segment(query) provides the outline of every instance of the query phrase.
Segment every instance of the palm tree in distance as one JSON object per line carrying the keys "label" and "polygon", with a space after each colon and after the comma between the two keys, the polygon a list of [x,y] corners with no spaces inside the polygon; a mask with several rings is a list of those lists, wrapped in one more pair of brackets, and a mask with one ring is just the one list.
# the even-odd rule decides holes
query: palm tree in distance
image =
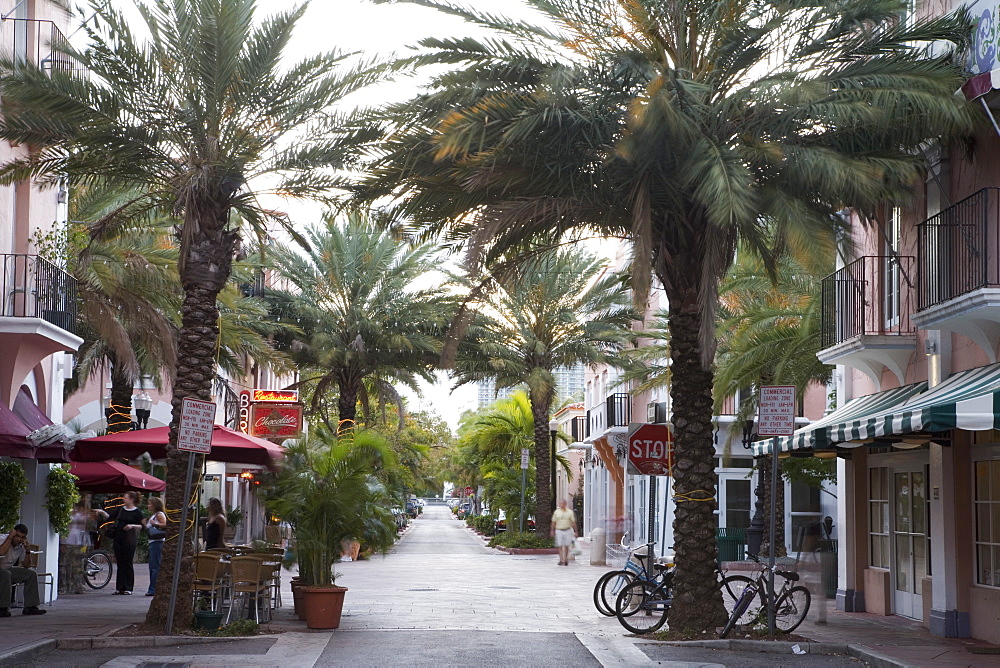
{"label": "palm tree in distance", "polygon": [[[73,183],[87,185],[101,180],[137,196],[91,226],[93,236],[101,237],[145,211],[169,209],[179,218],[179,272],[183,293],[177,367],[173,389],[171,444],[176,444],[176,427],[183,398],[211,399],[215,374],[218,310],[215,299],[229,280],[241,221],[261,237],[268,224],[287,225],[288,221],[258,199],[266,192],[285,198],[327,198],[340,181],[334,171],[343,167],[354,135],[349,123],[330,106],[381,75],[365,62],[351,68],[342,67],[344,56],[334,51],[291,63],[283,58],[306,4],[260,19],[253,0],[158,0],[138,6],[142,25],[134,30],[119,11],[103,0],[90,0],[84,9],[87,48],[58,47],[90,72],[87,78],[5,55],[0,60],[2,95],[1,139],[34,147],[30,155],[0,164],[0,182],[11,183],[32,179],[47,185],[67,175]],[[164,627],[170,591],[176,591],[176,627],[186,627],[191,617],[191,560],[186,560],[178,583],[165,568],[145,621],[150,629]],[[181,508],[188,456],[171,446],[168,450],[166,506]],[[171,564],[177,546],[178,524],[170,523],[163,558]]]}
{"label": "palm tree in distance", "polygon": [[440,284],[421,287],[442,261],[432,245],[413,245],[399,239],[389,230],[381,229],[368,214],[352,210],[339,217],[329,214],[322,224],[305,231],[310,250],[285,248],[275,251],[280,259],[278,271],[293,287],[291,291],[273,291],[269,294],[282,320],[298,326],[304,333],[289,348],[307,383],[313,383],[311,410],[316,411],[324,395],[334,389],[338,395],[338,422],[352,424],[356,420],[359,398],[368,397],[365,381],[371,381],[373,391],[394,399],[398,397],[392,385],[399,382],[416,390],[418,377],[433,383],[433,372],[442,350],[442,342],[454,314],[456,299]]}
{"label": "palm tree in distance", "polygon": [[514,271],[498,275],[494,288],[475,303],[476,318],[472,326],[475,344],[458,349],[453,371],[457,384],[494,379],[497,388],[526,385],[532,413],[535,472],[536,526],[540,535],[548,535],[550,519],[547,512],[553,499],[551,488],[552,457],[550,450],[549,420],[556,393],[553,369],[584,364],[591,365],[609,361],[631,340],[630,324],[638,317],[629,306],[621,275],[606,271],[603,262],[585,252],[575,249],[554,249],[534,253]]}
{"label": "palm tree in distance", "polygon": [[396,197],[400,212],[432,230],[443,229],[476,260],[486,263],[541,233],[550,239],[580,228],[632,238],[635,298],[641,304],[652,271],[669,298],[675,471],[675,591],[669,622],[672,630],[702,632],[723,619],[724,609],[715,581],[715,486],[712,402],[717,290],[738,245],[762,257],[769,269],[782,247],[807,247],[815,234],[841,225],[838,212],[849,206],[869,220],[882,202],[904,200],[923,171],[921,146],[936,139],[947,141],[972,129],[975,110],[952,94],[963,82],[961,63],[950,46],[964,47],[972,30],[966,11],[939,18],[911,20],[903,0],[845,0],[839,3],[742,1],[664,3],[659,0],[525,0],[543,17],[537,25],[433,0],[412,0],[461,17],[494,33],[489,39],[428,37],[410,62],[445,65],[422,96],[389,108],[376,120],[386,132],[370,175],[357,189],[361,198]]}

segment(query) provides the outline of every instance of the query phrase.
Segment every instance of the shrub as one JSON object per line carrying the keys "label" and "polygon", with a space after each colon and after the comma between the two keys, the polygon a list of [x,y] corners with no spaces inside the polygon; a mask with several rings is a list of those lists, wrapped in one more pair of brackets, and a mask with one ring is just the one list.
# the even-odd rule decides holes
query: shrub
{"label": "shrub", "polygon": [[469,516],[466,520],[467,525],[476,530],[482,533],[491,534],[494,532],[496,519],[493,515],[481,515],[479,516]]}
{"label": "shrub", "polygon": [[536,534],[526,532],[524,533],[508,531],[492,538],[489,543],[489,547],[496,547],[501,546],[511,548],[529,549],[550,548],[554,547],[554,542],[552,538],[547,536],[540,536]]}

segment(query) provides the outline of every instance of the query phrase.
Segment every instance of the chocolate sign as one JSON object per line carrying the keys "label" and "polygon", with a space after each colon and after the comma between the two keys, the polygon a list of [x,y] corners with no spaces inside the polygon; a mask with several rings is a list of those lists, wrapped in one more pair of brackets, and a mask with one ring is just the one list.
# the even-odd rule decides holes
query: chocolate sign
{"label": "chocolate sign", "polygon": [[303,407],[298,404],[276,404],[265,403],[261,404],[254,404],[250,412],[250,433],[255,436],[266,438],[297,438],[301,435],[302,415]]}

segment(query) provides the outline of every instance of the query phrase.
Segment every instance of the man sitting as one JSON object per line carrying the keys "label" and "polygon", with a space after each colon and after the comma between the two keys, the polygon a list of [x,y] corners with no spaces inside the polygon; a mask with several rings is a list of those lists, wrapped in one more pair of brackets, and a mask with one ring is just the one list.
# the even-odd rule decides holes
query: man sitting
{"label": "man sitting", "polygon": [[24,583],[24,599],[25,607],[21,613],[25,615],[41,615],[47,612],[38,607],[39,603],[37,572],[26,567],[28,560],[27,526],[18,523],[9,534],[5,536],[0,546],[0,617],[10,617],[12,585]]}

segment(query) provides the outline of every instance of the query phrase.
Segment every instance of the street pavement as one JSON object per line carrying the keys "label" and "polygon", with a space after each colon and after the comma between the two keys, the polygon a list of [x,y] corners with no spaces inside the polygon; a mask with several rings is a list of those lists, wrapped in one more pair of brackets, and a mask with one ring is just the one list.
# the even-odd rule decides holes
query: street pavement
{"label": "street pavement", "polygon": [[[284,607],[278,609],[267,628],[278,635],[226,641],[185,638],[182,646],[167,638],[95,638],[92,644],[64,646],[31,659],[17,658],[17,665],[58,666],[271,666],[294,667],[363,665],[374,666],[528,666],[618,666],[627,665],[706,666],[863,665],[849,655],[793,654],[788,643],[753,643],[733,650],[726,640],[713,647],[678,647],[629,637],[615,619],[598,615],[591,600],[594,582],[607,568],[589,566],[586,552],[567,567],[558,567],[556,555],[506,555],[490,548],[442,505],[430,504],[388,555],[338,565],[338,584],[348,588],[340,629],[330,632],[310,632],[293,616],[287,576],[283,584]],[[1000,665],[994,656],[969,654],[961,641],[937,639],[909,626],[868,615],[846,615],[830,611],[828,625],[806,622],[798,633],[826,643],[864,643],[877,648],[872,655],[880,665]],[[9,651],[46,638],[97,637],[127,624],[141,622],[150,599],[140,596],[112,598],[107,590],[60,598],[44,617],[14,617],[0,620],[0,667]],[[909,650],[907,660],[878,659],[877,652],[889,655]],[[146,568],[137,566],[137,592],[145,588]],[[821,649],[804,642],[806,652]],[[771,654],[756,652],[766,644]]]}

